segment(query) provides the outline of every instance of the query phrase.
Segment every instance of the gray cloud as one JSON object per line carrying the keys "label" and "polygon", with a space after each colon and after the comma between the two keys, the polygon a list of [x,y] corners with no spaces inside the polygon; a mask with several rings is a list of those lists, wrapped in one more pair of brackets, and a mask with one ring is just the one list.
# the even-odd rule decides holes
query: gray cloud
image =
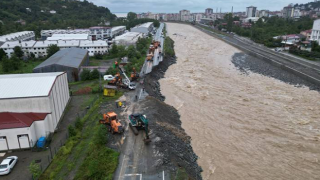
{"label": "gray cloud", "polygon": [[221,8],[223,12],[230,12],[233,5],[234,11],[245,11],[245,7],[252,5],[257,7],[258,9],[279,10],[291,3],[300,3],[306,3],[306,0],[253,0],[87,0],[97,5],[102,6],[108,7],[112,12],[145,12],[149,11],[154,12],[170,12],[175,13],[182,9],[187,9],[193,12],[204,12],[205,9],[209,7],[215,10]]}

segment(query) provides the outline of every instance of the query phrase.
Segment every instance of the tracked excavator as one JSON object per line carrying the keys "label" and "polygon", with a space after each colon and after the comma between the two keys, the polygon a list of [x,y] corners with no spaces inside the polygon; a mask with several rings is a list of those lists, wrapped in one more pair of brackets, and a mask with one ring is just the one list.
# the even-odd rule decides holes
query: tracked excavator
{"label": "tracked excavator", "polygon": [[145,134],[145,138],[144,141],[146,144],[152,141],[150,140],[149,135],[148,120],[145,115],[138,113],[134,114],[129,115],[129,125],[132,130],[136,136],[137,135],[140,133],[138,131],[140,130],[144,130]]}

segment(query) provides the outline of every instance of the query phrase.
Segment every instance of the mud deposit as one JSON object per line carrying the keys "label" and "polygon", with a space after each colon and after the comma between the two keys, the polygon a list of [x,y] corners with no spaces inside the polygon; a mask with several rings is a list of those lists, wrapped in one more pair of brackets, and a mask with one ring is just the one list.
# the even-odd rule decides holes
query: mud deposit
{"label": "mud deposit", "polygon": [[177,171],[179,167],[184,168],[191,178],[199,180],[201,179],[201,169],[196,162],[198,158],[194,152],[191,146],[190,142],[191,138],[186,134],[184,130],[181,126],[180,116],[175,108],[166,104],[162,102],[165,98],[160,91],[160,86],[158,80],[164,77],[164,74],[168,67],[176,62],[176,57],[165,57],[163,61],[149,74],[145,78],[144,84],[146,90],[151,97],[149,97],[141,103],[142,109],[145,109],[145,113],[149,119],[153,120],[149,122],[150,124],[150,128],[152,131],[151,137],[152,137],[157,150],[161,153],[163,158],[159,162],[158,166],[163,166],[170,170],[174,175]]}
{"label": "mud deposit", "polygon": [[238,180],[275,179],[319,179],[320,175],[320,150],[320,92],[310,90],[308,87],[298,87],[283,82],[277,79],[254,73],[245,74],[237,69],[231,61],[235,53],[241,53],[241,51],[190,26],[181,24],[167,23],[168,35],[174,40],[177,63],[169,67],[165,74],[165,78],[160,79],[161,92],[165,97],[165,103],[171,105],[177,109],[181,117],[182,127],[192,139],[191,143],[194,151],[199,156],[198,163],[203,169],[202,177],[209,180],[216,179]]}

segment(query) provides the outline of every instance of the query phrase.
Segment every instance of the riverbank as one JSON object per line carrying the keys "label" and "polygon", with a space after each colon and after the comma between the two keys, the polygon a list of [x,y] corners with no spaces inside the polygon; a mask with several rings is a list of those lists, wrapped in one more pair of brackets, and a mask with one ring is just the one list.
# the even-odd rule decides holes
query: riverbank
{"label": "riverbank", "polygon": [[165,78],[160,80],[161,93],[165,96],[165,103],[171,105],[176,108],[181,116],[182,127],[191,138],[191,143],[195,153],[199,156],[198,163],[203,169],[203,179],[297,179],[315,179],[320,176],[317,170],[320,166],[318,162],[320,143],[319,144],[320,114],[319,93],[306,87],[297,87],[263,75],[255,73],[245,74],[237,69],[232,62],[232,57],[241,51],[222,41],[212,37],[200,31],[189,25],[167,23],[168,34],[175,42],[175,53],[178,58],[177,63],[169,67],[165,74]]}

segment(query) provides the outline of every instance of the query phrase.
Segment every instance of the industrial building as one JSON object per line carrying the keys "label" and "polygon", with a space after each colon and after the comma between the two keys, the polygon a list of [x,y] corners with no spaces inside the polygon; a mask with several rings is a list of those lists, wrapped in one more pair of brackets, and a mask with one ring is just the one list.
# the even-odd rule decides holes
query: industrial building
{"label": "industrial building", "polygon": [[24,31],[22,32],[18,32],[5,35],[1,36],[0,37],[0,46],[4,44],[5,42],[20,41],[24,41],[35,40],[35,33],[32,31]]}
{"label": "industrial building", "polygon": [[24,56],[28,57],[32,54],[31,53],[35,55],[35,57],[43,57],[47,56],[47,50],[50,45],[56,45],[61,49],[76,47],[82,48],[83,49],[87,49],[89,52],[89,56],[92,56],[97,53],[101,53],[103,54],[108,52],[108,48],[109,46],[107,42],[102,40],[93,41],[87,40],[65,40],[51,41],[47,40],[43,41],[36,41],[30,40],[32,41],[28,41],[18,42],[20,41],[8,42],[4,43],[0,48],[1,48],[5,51],[6,55],[10,58],[14,51],[14,47],[17,46],[21,47],[24,52]]}
{"label": "industrial building", "polygon": [[141,33],[148,34],[154,29],[153,22],[148,22],[143,24],[142,24],[132,28],[131,29],[130,31],[132,32],[136,32]]}
{"label": "industrial building", "polygon": [[96,54],[104,54],[108,52],[108,48],[109,46],[107,42],[102,40],[98,40],[96,41],[80,41],[80,45],[79,46],[80,48],[88,50],[89,56],[94,56]]}
{"label": "industrial building", "polygon": [[54,73],[15,74],[9,75],[0,75],[0,151],[29,148],[34,146],[40,137],[47,137],[49,134],[54,132],[70,99],[67,78],[67,74],[63,72],[56,72]]}
{"label": "industrial building", "polygon": [[41,34],[41,39],[43,40],[47,40],[48,37],[52,37],[55,34],[85,34],[89,35],[90,34],[90,30],[88,29],[79,29],[69,30],[61,29],[58,29],[54,30],[42,30],[40,34]]}
{"label": "industrial building", "polygon": [[111,38],[113,38],[117,36],[122,35],[124,32],[125,34],[126,28],[125,26],[115,26],[117,27],[112,27],[111,32]]}
{"label": "industrial building", "polygon": [[81,66],[85,66],[88,65],[89,61],[88,51],[83,49],[77,48],[67,48],[69,49],[64,49],[59,51],[46,60],[36,67],[33,70],[34,73],[55,72],[66,72],[67,76],[68,82],[72,82],[80,80],[80,70]]}
{"label": "industrial building", "polygon": [[120,36],[115,37],[115,44],[120,45],[128,46],[132,45],[136,45],[136,41],[137,42],[139,38],[143,38],[144,37],[142,33],[136,32],[128,32],[124,34],[123,34]]}
{"label": "industrial building", "polygon": [[91,40],[90,36],[87,34],[53,34],[52,36],[47,38],[47,40],[52,40],[50,41],[55,40]]}

